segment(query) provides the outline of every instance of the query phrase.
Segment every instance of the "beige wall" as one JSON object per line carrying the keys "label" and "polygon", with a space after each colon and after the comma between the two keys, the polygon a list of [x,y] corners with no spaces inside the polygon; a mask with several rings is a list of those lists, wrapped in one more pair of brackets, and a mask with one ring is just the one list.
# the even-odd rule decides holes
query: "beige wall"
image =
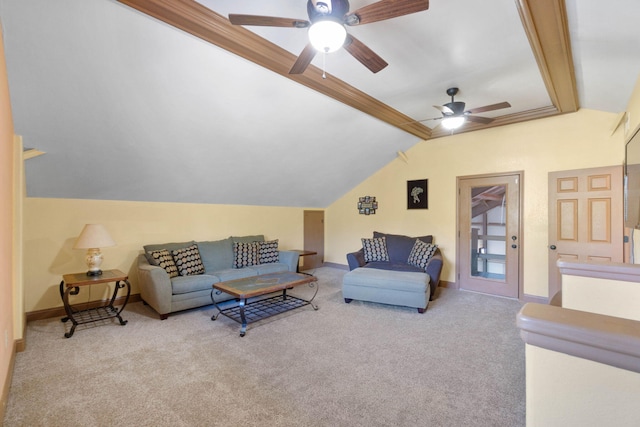
{"label": "beige wall", "polygon": [[2,27],[0,25],[0,381],[2,404],[0,411],[0,417],[4,415],[5,393],[8,388],[9,369],[13,352],[14,337],[13,330],[14,326],[13,311],[13,261],[12,256],[13,234],[12,230],[13,222],[13,184],[14,134],[4,52]]}
{"label": "beige wall", "polygon": [[[611,137],[611,130],[617,115],[590,110],[581,110],[576,113],[424,141],[407,151],[408,163],[398,158],[359,185],[329,207],[326,212],[326,240],[325,261],[346,264],[345,254],[361,247],[360,237],[370,237],[373,230],[412,235],[433,234],[445,257],[442,280],[455,283],[456,229],[456,177],[469,175],[519,171],[524,171],[523,241],[524,271],[524,294],[546,297],[548,292],[547,207],[547,172],[612,165],[621,165],[624,160],[623,130],[619,130]],[[406,210],[406,180],[428,179],[429,210]],[[359,215],[356,209],[357,197],[366,195],[376,196],[380,208],[374,216]]]}
{"label": "beige wall", "polygon": [[637,403],[637,397],[640,393],[640,374],[603,364],[526,344],[526,394],[527,398],[526,423],[528,427],[603,426],[637,426],[640,418],[640,407]]}
{"label": "beige wall", "polygon": [[565,308],[618,317],[640,321],[640,283],[629,281],[569,275],[565,274],[562,277],[562,307]]}
{"label": "beige wall", "polygon": [[[86,271],[85,251],[71,249],[85,223],[102,223],[116,242],[118,246],[101,249],[104,257],[103,269],[116,268],[128,273],[143,245],[173,241],[204,240],[218,240],[234,235],[264,234],[267,239],[279,239],[279,246],[284,249],[301,249],[303,242],[303,208],[294,208],[164,203],[27,198],[24,207],[25,310],[29,312],[61,306],[59,284],[63,274]],[[94,286],[91,290],[91,300],[106,297],[108,290]],[[131,276],[132,293],[138,293],[136,277]],[[77,299],[81,301],[89,295],[81,293]]]}
{"label": "beige wall", "polygon": [[640,75],[639,75],[627,106],[627,113],[629,116],[629,124],[626,131],[625,139],[629,139],[633,135],[633,131],[639,127],[640,127]]}

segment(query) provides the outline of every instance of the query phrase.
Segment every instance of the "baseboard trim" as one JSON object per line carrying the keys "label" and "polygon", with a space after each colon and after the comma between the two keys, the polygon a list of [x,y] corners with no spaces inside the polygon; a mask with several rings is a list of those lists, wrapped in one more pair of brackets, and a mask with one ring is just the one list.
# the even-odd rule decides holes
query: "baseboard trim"
{"label": "baseboard trim", "polygon": [[6,410],[6,407],[8,400],[14,370],[16,351],[16,343],[14,343],[10,357],[7,375],[2,389],[2,393],[0,401],[0,424],[2,426]]}
{"label": "baseboard trim", "polygon": [[453,289],[459,289],[458,284],[455,282],[451,282],[440,280],[439,283],[438,287]]}
{"label": "baseboard trim", "polygon": [[549,300],[547,297],[543,297],[534,295],[524,294],[520,299],[521,302],[529,303],[548,304],[549,304]]}
{"label": "baseboard trim", "polygon": [[[26,313],[26,322],[37,320],[40,320],[57,317],[64,317],[66,313],[63,306],[34,311]],[[108,300],[98,300],[100,301],[95,301],[84,304],[82,304],[83,308],[94,308],[102,306],[108,303]],[[139,293],[130,295],[128,303],[133,303],[142,301]],[[123,297],[119,297],[114,301],[114,305],[122,305],[127,297]]]}
{"label": "baseboard trim", "polygon": [[330,262],[324,262],[322,266],[325,267],[329,267],[344,270],[349,270],[349,269],[348,265]]}

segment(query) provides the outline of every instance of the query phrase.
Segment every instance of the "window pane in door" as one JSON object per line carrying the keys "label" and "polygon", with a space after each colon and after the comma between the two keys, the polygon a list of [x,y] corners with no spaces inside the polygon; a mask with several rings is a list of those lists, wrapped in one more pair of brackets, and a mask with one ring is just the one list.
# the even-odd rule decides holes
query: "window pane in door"
{"label": "window pane in door", "polygon": [[471,272],[472,276],[505,281],[506,239],[506,185],[482,187],[473,187],[471,191],[471,219]]}

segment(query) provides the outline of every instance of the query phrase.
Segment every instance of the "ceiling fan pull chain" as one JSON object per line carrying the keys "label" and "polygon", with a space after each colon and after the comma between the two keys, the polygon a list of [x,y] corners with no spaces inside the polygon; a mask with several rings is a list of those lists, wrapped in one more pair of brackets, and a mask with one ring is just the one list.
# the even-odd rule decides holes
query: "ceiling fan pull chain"
{"label": "ceiling fan pull chain", "polygon": [[322,78],[325,79],[326,79],[326,60],[327,52],[328,48],[323,51],[323,71]]}

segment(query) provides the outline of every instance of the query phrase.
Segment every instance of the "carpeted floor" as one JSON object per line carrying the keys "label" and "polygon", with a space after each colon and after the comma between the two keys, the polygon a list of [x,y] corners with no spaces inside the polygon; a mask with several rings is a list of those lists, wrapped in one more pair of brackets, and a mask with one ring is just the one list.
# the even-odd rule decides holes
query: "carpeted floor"
{"label": "carpeted floor", "polygon": [[[324,267],[314,271],[319,280],[318,312],[308,306],[249,326],[246,337],[239,338],[239,325],[221,315],[214,323],[209,318],[216,311],[212,306],[177,314],[161,322],[154,311],[141,303],[129,304],[123,313],[128,325],[111,324],[78,328],[70,340],[62,337],[68,327],[55,318],[27,324],[27,349],[18,354],[4,422],[5,426],[344,426],[525,426],[525,380],[524,345],[515,326],[515,317],[521,305],[518,301],[441,288],[423,315],[413,309],[354,301],[350,304],[343,303],[340,287],[343,270]],[[313,290],[302,288],[299,295]]]}

